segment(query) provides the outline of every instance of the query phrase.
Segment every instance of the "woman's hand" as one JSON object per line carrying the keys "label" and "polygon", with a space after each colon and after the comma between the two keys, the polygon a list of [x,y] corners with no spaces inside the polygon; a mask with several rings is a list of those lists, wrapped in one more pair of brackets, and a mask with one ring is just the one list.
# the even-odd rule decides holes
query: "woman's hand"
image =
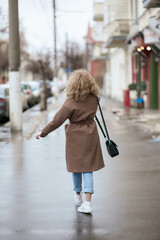
{"label": "woman's hand", "polygon": [[41,131],[39,131],[35,136],[35,137],[38,141],[40,139]]}

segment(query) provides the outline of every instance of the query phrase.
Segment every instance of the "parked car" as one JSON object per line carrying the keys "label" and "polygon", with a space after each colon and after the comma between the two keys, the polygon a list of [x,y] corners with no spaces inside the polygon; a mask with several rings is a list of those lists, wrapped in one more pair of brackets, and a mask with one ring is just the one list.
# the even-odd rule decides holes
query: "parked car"
{"label": "parked car", "polygon": [[29,81],[27,82],[31,89],[33,96],[34,94],[35,102],[36,104],[40,102],[40,83],[37,81]]}
{"label": "parked car", "polygon": [[62,91],[65,89],[66,85],[64,81],[60,79],[58,82],[59,90]]}
{"label": "parked car", "polygon": [[32,92],[30,85],[29,86],[28,82],[22,81],[21,83],[21,87],[22,91],[25,95],[26,99],[27,97],[28,106],[31,107],[34,105],[35,105],[36,101],[33,93]]}
{"label": "parked car", "polygon": [[55,93],[55,86],[54,81],[52,81],[50,82],[52,95],[56,94]]}
{"label": "parked car", "polygon": [[0,87],[0,118],[6,118],[4,117],[8,118],[9,116],[9,88],[8,84],[1,84]]}
{"label": "parked car", "polygon": [[66,85],[63,80],[58,80],[57,83],[57,87],[56,86],[55,82],[53,81],[50,82],[52,92],[53,96],[57,90],[56,88],[57,88],[58,86],[58,91],[60,92],[64,90],[66,86]]}
{"label": "parked car", "polygon": [[[9,118],[9,84],[0,84],[0,118]],[[22,99],[22,109],[23,111],[27,109],[28,107],[27,99],[26,98],[23,92],[21,93]]]}

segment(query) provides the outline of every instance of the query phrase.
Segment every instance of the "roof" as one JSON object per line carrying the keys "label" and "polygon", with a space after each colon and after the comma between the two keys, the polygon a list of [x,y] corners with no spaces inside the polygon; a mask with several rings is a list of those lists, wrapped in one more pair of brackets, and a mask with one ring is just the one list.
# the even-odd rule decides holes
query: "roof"
{"label": "roof", "polygon": [[86,42],[90,44],[99,43],[103,43],[102,39],[100,42],[100,40],[96,40],[93,36],[93,32],[94,28],[89,25],[91,24],[88,24],[88,26],[87,35],[85,36]]}

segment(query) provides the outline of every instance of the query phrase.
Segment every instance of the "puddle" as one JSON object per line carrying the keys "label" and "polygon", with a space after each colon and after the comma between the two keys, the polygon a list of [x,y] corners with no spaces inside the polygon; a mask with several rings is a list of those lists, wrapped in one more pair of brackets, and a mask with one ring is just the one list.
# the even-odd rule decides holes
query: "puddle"
{"label": "puddle", "polygon": [[160,138],[156,138],[158,139],[151,139],[150,142],[160,142]]}

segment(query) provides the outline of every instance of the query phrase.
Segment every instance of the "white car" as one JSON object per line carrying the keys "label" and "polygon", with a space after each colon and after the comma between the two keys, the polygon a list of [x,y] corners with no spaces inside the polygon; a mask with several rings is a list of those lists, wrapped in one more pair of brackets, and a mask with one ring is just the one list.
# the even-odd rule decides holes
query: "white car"
{"label": "white car", "polygon": [[59,90],[62,91],[65,89],[66,85],[64,81],[60,79],[59,81],[58,79],[58,82]]}
{"label": "white car", "polygon": [[27,99],[28,105],[30,107],[32,107],[35,103],[35,98],[33,94],[30,86],[27,81],[21,81],[21,87],[22,91]]}
{"label": "white car", "polygon": [[57,87],[59,92],[60,92],[64,90],[66,86],[66,85],[63,80],[58,80],[56,85],[54,81],[51,81],[50,83],[52,91],[53,96],[55,93],[56,95]]}
{"label": "white car", "polygon": [[31,89],[33,96],[34,94],[35,99],[35,103],[39,103],[40,101],[40,83],[37,81],[27,81],[27,82]]}

